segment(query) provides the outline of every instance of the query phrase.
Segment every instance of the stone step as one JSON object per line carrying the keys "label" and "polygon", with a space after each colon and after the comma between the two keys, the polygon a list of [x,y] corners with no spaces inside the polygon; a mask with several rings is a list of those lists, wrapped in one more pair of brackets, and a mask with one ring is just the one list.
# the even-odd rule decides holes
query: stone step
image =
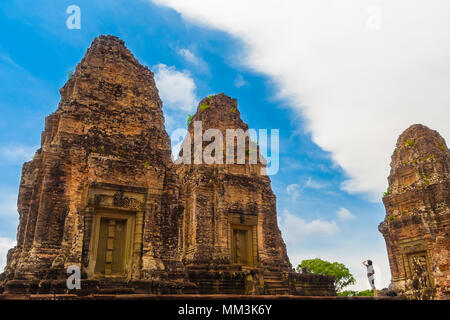
{"label": "stone step", "polygon": [[134,294],[135,292],[134,288],[128,287],[105,287],[99,289],[99,294]]}

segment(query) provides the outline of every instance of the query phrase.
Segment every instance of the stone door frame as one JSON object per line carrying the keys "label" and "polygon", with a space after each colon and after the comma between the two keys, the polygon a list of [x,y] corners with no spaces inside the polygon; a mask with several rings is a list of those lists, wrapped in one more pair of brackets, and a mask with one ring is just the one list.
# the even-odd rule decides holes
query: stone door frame
{"label": "stone door frame", "polygon": [[417,256],[424,256],[426,261],[426,269],[429,283],[432,288],[435,286],[434,279],[432,273],[432,265],[430,253],[427,246],[427,240],[423,237],[415,237],[413,238],[403,239],[399,241],[400,251],[404,269],[404,275],[402,280],[411,279],[412,275],[412,257]]}
{"label": "stone door frame", "polygon": [[[99,209],[94,213],[91,242],[92,248],[90,251],[89,259],[88,274],[89,278],[126,277],[126,275],[130,273],[133,259],[133,240],[136,227],[135,223],[136,219],[136,212],[129,211],[131,212],[124,211]],[[95,267],[97,260],[98,247],[101,222],[102,218],[107,218],[126,221],[125,247],[123,261],[123,270],[122,274],[101,274],[95,273]]]}
{"label": "stone door frame", "polygon": [[231,264],[235,264],[233,261],[233,230],[237,228],[245,229],[250,231],[250,243],[252,255],[251,264],[247,265],[241,265],[244,267],[257,267],[259,263],[258,246],[258,232],[257,228],[258,222],[258,215],[253,215],[245,214],[241,212],[229,212],[228,231],[228,245],[230,261]]}
{"label": "stone door frame", "polygon": [[[145,206],[147,195],[147,189],[138,187],[118,185],[103,183],[96,183],[90,185],[87,192],[87,203],[84,222],[85,226],[84,239],[85,245],[83,245],[87,260],[86,271],[88,278],[92,279],[97,278],[105,279],[118,277],[122,278],[131,279],[139,278],[142,261],[143,231]],[[97,261],[97,253],[101,220],[103,218],[122,219],[127,221],[126,226],[125,246],[123,272],[121,275],[104,275],[95,273],[95,265]]]}

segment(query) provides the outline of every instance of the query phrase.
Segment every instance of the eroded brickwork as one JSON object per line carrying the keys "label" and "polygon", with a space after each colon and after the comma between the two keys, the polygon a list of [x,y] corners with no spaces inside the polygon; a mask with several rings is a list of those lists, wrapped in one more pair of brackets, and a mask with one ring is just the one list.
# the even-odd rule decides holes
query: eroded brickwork
{"label": "eroded brickwork", "polygon": [[392,276],[392,282],[397,290],[412,299],[425,299],[429,298],[448,299],[450,292],[450,273],[449,269],[450,249],[450,170],[450,153],[445,141],[437,132],[422,125],[413,125],[403,132],[398,139],[395,151],[392,156],[391,171],[388,179],[389,187],[383,199],[386,210],[386,219],[380,224],[379,229],[385,238]]}

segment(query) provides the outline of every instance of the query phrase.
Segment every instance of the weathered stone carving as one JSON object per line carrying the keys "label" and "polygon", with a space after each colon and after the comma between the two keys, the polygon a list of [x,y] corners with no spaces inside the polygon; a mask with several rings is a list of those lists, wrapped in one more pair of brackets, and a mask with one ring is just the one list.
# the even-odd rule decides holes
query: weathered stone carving
{"label": "weathered stone carving", "polygon": [[[41,146],[32,161],[24,164],[19,192],[18,207],[20,218],[16,247],[9,252],[2,285],[7,293],[61,293],[69,291],[65,286],[67,266],[75,265],[81,268],[83,290],[77,293],[227,293],[244,294],[283,293],[321,295],[335,295],[332,277],[293,276],[283,240],[277,225],[275,199],[268,177],[259,173],[264,164],[248,165],[176,165],[172,162],[169,138],[165,130],[162,107],[151,71],[139,64],[121,40],[112,36],[101,36],[94,40],[72,77],[61,90],[61,101],[56,111],[47,118]],[[205,127],[230,128],[247,128],[240,118],[235,100],[221,94],[210,98],[211,108],[205,112],[198,111],[194,118],[203,120]]]}
{"label": "weathered stone carving", "polygon": [[388,179],[389,187],[383,198],[386,211],[386,219],[378,226],[386,241],[392,277],[392,283],[398,291],[412,299],[448,299],[450,294],[450,273],[449,269],[450,249],[449,225],[450,211],[450,154],[444,139],[436,132],[422,125],[413,125],[403,132],[398,139],[395,151],[392,156],[391,171]]}

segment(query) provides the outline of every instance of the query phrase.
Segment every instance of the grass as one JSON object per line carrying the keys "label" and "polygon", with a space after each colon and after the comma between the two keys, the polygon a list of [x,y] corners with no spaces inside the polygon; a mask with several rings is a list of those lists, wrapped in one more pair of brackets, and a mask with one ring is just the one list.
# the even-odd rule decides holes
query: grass
{"label": "grass", "polygon": [[389,188],[387,188],[386,192],[383,192],[383,197],[387,196],[387,195],[391,194],[391,189]]}
{"label": "grass", "polygon": [[413,147],[417,144],[416,143],[413,139],[407,139],[405,143],[405,146],[408,147]]}
{"label": "grass", "polygon": [[189,126],[192,121],[194,116],[193,114],[189,114],[186,121],[187,126]]}
{"label": "grass", "polygon": [[211,105],[204,103],[202,103],[199,108],[203,111],[204,111],[209,108],[211,107]]}

